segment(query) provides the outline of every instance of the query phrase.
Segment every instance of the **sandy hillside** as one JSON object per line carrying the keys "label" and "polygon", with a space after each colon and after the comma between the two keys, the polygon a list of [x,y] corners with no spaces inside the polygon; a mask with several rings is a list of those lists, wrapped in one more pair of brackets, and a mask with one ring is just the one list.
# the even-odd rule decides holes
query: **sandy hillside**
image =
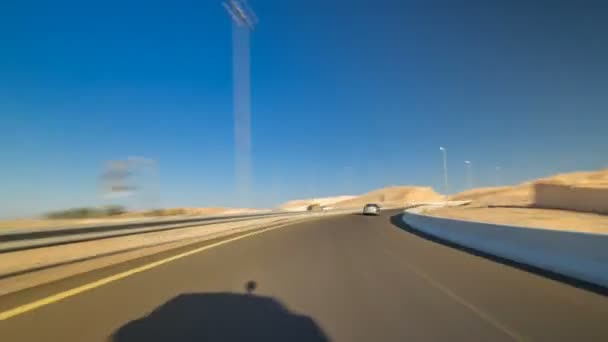
{"label": "sandy hillside", "polygon": [[575,231],[608,233],[608,169],[594,171],[559,174],[510,187],[485,188],[475,189],[451,196],[455,200],[473,200],[471,204],[463,207],[441,208],[428,212],[433,215],[457,219],[539,228],[560,229]]}
{"label": "sandy hillside", "polygon": [[490,205],[500,205],[527,206],[532,204],[534,195],[532,183],[526,183],[517,186],[495,187],[479,188],[466,191],[450,196],[450,200],[458,201],[465,200],[472,200],[476,204],[485,206]]}
{"label": "sandy hillside", "polygon": [[178,207],[176,208],[166,208],[154,210],[140,211],[132,211],[119,215],[105,218],[95,219],[88,219],[91,220],[111,220],[124,219],[128,218],[131,219],[161,216],[194,216],[213,215],[234,214],[258,211],[255,209],[237,208],[215,207]]}
{"label": "sandy hillside", "polygon": [[540,179],[537,181],[572,185],[581,186],[604,186],[608,185],[608,169],[601,169],[603,170],[591,171],[586,171],[567,173],[558,174],[553,176]]}
{"label": "sandy hillside", "polygon": [[442,208],[430,211],[427,213],[436,216],[464,220],[518,226],[587,232],[596,233],[608,233],[608,216],[591,213],[553,209],[533,208],[495,207],[490,208],[484,207],[472,207],[467,206],[461,207]]}
{"label": "sandy hillside", "polygon": [[207,208],[176,208],[177,211],[182,213],[182,215],[192,216],[205,215],[218,215],[231,214],[252,213],[256,212],[265,211],[260,209],[242,208],[237,208],[215,207],[211,207]]}
{"label": "sandy hillside", "polygon": [[375,203],[381,206],[398,206],[405,205],[417,202],[426,202],[439,201],[443,199],[443,196],[435,192],[432,188],[428,187],[402,186],[393,186],[372,191],[366,194],[342,201],[334,204],[335,207],[343,208],[363,206],[368,203]]}
{"label": "sandy hillside", "polygon": [[147,211],[136,211],[128,212],[117,217],[133,217],[158,216],[164,216],[187,215],[187,216],[194,215],[212,215],[221,214],[230,209],[226,208],[218,207],[201,208],[197,208],[180,207],[176,208],[167,208],[155,210]]}
{"label": "sandy hillside", "polygon": [[323,206],[331,206],[335,203],[354,198],[356,196],[349,196],[343,195],[345,196],[338,196],[319,198],[306,199],[294,200],[282,204],[279,208],[283,210],[293,211],[297,211],[306,210],[307,207],[312,204],[319,204]]}
{"label": "sandy hillside", "polygon": [[602,169],[604,170],[580,172],[565,173],[543,178],[533,181],[526,182],[513,186],[497,187],[479,188],[465,191],[449,197],[453,200],[472,200],[475,204],[483,206],[528,206],[534,204],[535,196],[535,186],[538,184],[557,184],[569,186],[580,187],[602,188],[608,186],[608,169]]}

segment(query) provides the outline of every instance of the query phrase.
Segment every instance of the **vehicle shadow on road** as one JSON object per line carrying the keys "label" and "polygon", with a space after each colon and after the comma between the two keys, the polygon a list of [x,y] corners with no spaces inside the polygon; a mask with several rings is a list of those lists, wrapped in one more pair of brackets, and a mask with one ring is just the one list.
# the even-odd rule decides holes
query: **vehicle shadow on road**
{"label": "vehicle shadow on road", "polygon": [[473,255],[480,257],[527,272],[531,273],[581,289],[605,296],[608,296],[608,288],[603,287],[598,285],[580,280],[557,273],[549,271],[536,267],[524,264],[511,260],[493,255],[468,247],[416,230],[407,225],[402,219],[402,213],[391,216],[390,220],[393,225],[407,232],[429,241],[443,245]]}
{"label": "vehicle shadow on road", "polygon": [[182,294],[170,300],[156,309],[147,316],[130,322],[115,331],[109,340],[114,342],[189,341],[271,341],[297,341],[328,342],[328,338],[316,323],[310,317],[297,314],[288,310],[284,305],[272,297],[259,296],[252,293],[256,286],[255,282],[248,282],[246,286],[247,294],[225,293],[200,293]]}

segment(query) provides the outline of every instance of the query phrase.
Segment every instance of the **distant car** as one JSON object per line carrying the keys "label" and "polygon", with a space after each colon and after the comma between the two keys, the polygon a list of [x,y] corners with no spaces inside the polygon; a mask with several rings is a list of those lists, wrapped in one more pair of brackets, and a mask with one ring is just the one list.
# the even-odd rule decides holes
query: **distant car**
{"label": "distant car", "polygon": [[307,211],[312,212],[320,212],[324,210],[322,206],[318,204],[312,204],[307,207]]}
{"label": "distant car", "polygon": [[380,207],[376,204],[366,204],[363,209],[363,214],[366,215],[379,215],[380,213]]}

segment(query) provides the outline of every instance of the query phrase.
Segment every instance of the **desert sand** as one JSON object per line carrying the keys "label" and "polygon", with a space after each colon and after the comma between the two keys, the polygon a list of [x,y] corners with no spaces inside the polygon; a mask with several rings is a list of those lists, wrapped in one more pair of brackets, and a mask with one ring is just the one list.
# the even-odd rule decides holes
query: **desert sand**
{"label": "desert sand", "polygon": [[554,209],[526,208],[486,207],[472,207],[467,206],[461,207],[443,208],[426,212],[430,215],[463,220],[525,227],[536,228],[574,231],[596,233],[608,233],[608,216],[597,214]]}
{"label": "desert sand", "polygon": [[437,193],[431,187],[405,186],[392,186],[372,191],[351,199],[335,203],[335,207],[343,208],[356,207],[362,207],[368,203],[374,203],[379,205],[382,207],[397,207],[404,206],[415,203],[439,201],[443,199],[443,196]]}
{"label": "desert sand", "polygon": [[[556,175],[511,186],[480,188],[470,190],[449,196],[451,201],[470,200],[471,204],[462,208],[449,208],[437,210],[435,214],[474,220],[486,220],[497,214],[495,222],[529,225],[540,224],[544,226],[563,227],[565,223],[573,228],[590,230],[594,228],[582,228],[590,225],[603,226],[598,220],[605,220],[608,213],[608,169],[603,170],[567,173]],[[278,208],[289,211],[304,211],[310,204],[318,204],[331,208],[352,208],[361,207],[368,203],[376,203],[383,207],[398,207],[415,203],[439,201],[445,199],[430,187],[410,186],[390,186],[357,196],[338,196],[295,200],[284,203]],[[160,216],[190,216],[231,214],[261,212],[257,209],[247,209],[214,207],[215,208],[177,208],[163,209],[154,213],[146,212],[131,212],[109,218],[72,219],[60,220],[36,219],[7,220],[0,221],[0,229],[23,229],[46,228],[126,222],[132,220],[138,220]],[[583,218],[567,211],[586,212],[605,215],[595,215],[591,223],[586,216],[579,224],[578,218],[571,222],[564,216]],[[531,218],[547,215],[556,217],[552,221],[545,218],[540,222]],[[540,209],[561,209],[542,213]],[[526,215],[530,215],[530,221],[523,220]]]}
{"label": "desert sand", "polygon": [[368,203],[374,203],[378,204],[382,207],[397,207],[420,202],[429,202],[441,200],[443,197],[437,193],[430,187],[404,186],[391,186],[384,188],[375,190],[365,194],[357,196],[340,196],[321,198],[305,199],[288,202],[280,206],[281,209],[288,210],[305,210],[308,205],[315,204],[335,208],[351,208],[362,207]]}
{"label": "desert sand", "polygon": [[543,228],[590,232],[608,233],[608,169],[595,171],[564,173],[508,187],[480,188],[467,191],[451,196],[450,200],[472,200],[470,204],[462,207],[442,208],[431,211],[428,213],[437,216],[483,222],[539,228]]}
{"label": "desert sand", "polygon": [[318,198],[304,199],[295,200],[289,201],[279,206],[279,208],[283,210],[294,211],[304,211],[310,205],[314,204],[318,204],[324,206],[331,206],[336,203],[354,198],[355,196],[344,195],[342,196],[338,196]]}
{"label": "desert sand", "polygon": [[608,169],[602,169],[604,170],[579,172],[565,173],[526,182],[513,186],[479,188],[466,191],[450,196],[450,200],[473,200],[473,205],[486,206],[539,206],[543,206],[542,203],[536,203],[536,186],[549,184],[560,185],[565,187],[587,189],[602,189],[608,187]]}

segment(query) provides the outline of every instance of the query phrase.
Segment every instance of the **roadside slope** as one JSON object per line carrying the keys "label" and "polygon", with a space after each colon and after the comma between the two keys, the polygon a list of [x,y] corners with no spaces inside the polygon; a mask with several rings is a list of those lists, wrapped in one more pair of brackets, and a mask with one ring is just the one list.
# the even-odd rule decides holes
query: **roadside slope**
{"label": "roadside slope", "polygon": [[455,194],[449,197],[452,200],[469,200],[473,201],[472,205],[483,206],[532,206],[536,204],[536,187],[540,185],[547,184],[561,185],[565,187],[591,189],[608,187],[608,169],[593,171],[587,171],[567,173],[563,173],[526,182],[512,186],[491,187],[474,189]]}
{"label": "roadside slope", "polygon": [[393,186],[375,190],[363,195],[358,196],[354,198],[338,202],[333,205],[336,207],[341,208],[358,207],[363,206],[368,203],[375,203],[381,206],[405,206],[405,205],[417,202],[425,202],[442,200],[440,199],[444,198],[429,187],[405,186]]}

